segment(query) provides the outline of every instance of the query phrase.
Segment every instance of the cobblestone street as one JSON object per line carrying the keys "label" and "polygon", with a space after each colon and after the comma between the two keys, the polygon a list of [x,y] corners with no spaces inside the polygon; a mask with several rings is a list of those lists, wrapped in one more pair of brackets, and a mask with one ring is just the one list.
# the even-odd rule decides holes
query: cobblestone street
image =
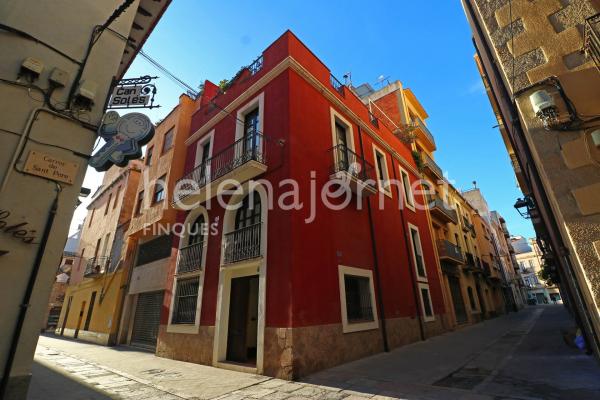
{"label": "cobblestone street", "polygon": [[159,358],[152,354],[125,347],[110,348],[47,336],[41,338],[37,349],[29,400],[56,398],[73,399],[287,399],[291,400],[312,398],[355,400],[369,398],[497,400],[502,399],[586,399],[600,398],[600,369],[593,358],[567,346],[563,340],[561,330],[570,328],[571,324],[568,314],[562,306],[531,307],[531,308],[425,341],[317,373],[298,382],[292,382]]}

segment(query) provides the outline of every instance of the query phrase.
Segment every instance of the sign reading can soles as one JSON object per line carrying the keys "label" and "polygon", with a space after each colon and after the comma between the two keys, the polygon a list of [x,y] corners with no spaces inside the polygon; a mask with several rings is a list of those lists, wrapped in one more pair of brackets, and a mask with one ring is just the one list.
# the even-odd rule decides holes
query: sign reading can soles
{"label": "sign reading can soles", "polygon": [[24,169],[26,173],[69,184],[73,184],[75,178],[79,168],[79,164],[75,162],[67,161],[62,160],[54,156],[34,151],[30,151],[25,164]]}

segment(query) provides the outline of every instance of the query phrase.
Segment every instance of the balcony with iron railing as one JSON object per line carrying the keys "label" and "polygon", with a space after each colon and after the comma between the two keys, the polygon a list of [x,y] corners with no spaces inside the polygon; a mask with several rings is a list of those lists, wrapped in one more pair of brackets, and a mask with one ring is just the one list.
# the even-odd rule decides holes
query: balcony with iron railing
{"label": "balcony with iron railing", "polygon": [[328,151],[332,153],[333,163],[330,172],[330,179],[338,180],[342,184],[348,184],[351,190],[355,193],[368,196],[377,192],[375,185],[376,181],[373,166],[362,157],[352,151],[346,146],[342,144],[338,144]]}
{"label": "balcony with iron railing", "polygon": [[436,144],[435,145],[435,140],[433,135],[422,119],[418,117],[415,117],[412,123],[418,136],[419,137],[429,142],[429,148],[435,148]]}
{"label": "balcony with iron railing", "polygon": [[467,232],[474,230],[474,228],[473,224],[471,224],[467,217],[463,216],[462,218],[463,226],[462,226],[464,231]]}
{"label": "balcony with iron railing", "polygon": [[482,261],[481,263],[484,275],[489,278],[492,274],[490,264],[485,261]]}
{"label": "balcony with iron railing", "polygon": [[586,19],[584,31],[585,31],[584,38],[584,47],[586,56],[593,60],[598,70],[600,71],[600,14],[597,14]]}
{"label": "balcony with iron railing", "polygon": [[231,264],[258,258],[262,256],[261,241],[261,229],[262,223],[258,223],[238,229],[226,234],[224,238],[224,264]]}
{"label": "balcony with iron railing", "polygon": [[475,258],[472,253],[465,252],[465,269],[468,270],[474,271],[477,267],[476,266]]}
{"label": "balcony with iron railing", "polygon": [[454,244],[447,240],[443,239],[439,239],[437,242],[438,254],[440,260],[448,261],[457,264],[463,264],[465,261],[460,247]]}
{"label": "balcony with iron railing", "polygon": [[481,274],[485,271],[483,271],[483,266],[482,261],[479,257],[475,256],[474,255],[474,260],[475,272]]}
{"label": "balcony with iron railing", "polygon": [[199,271],[203,269],[203,261],[204,241],[203,241],[180,248],[179,251],[177,261],[177,274],[184,274]]}
{"label": "balcony with iron railing", "polygon": [[444,178],[443,171],[439,165],[425,152],[421,152],[422,168],[427,172],[436,176],[438,179],[443,180]]}
{"label": "balcony with iron railing", "polygon": [[103,274],[110,271],[110,257],[104,256],[99,257],[94,257],[87,260],[86,267],[84,273],[84,277],[88,278],[92,278]]}
{"label": "balcony with iron railing", "polygon": [[175,208],[203,202],[217,195],[217,189],[224,180],[233,180],[240,183],[247,181],[267,171],[266,158],[266,138],[262,134],[254,133],[243,137],[219,152],[191,171],[177,182],[178,191],[174,194],[176,199],[173,204]]}
{"label": "balcony with iron railing", "polygon": [[344,86],[333,74],[330,74],[330,83],[333,88],[343,97],[345,97]]}
{"label": "balcony with iron railing", "polygon": [[457,225],[458,219],[457,211],[451,208],[451,206],[442,199],[436,194],[436,195],[428,197],[429,208],[432,216],[443,223],[447,223],[451,222]]}

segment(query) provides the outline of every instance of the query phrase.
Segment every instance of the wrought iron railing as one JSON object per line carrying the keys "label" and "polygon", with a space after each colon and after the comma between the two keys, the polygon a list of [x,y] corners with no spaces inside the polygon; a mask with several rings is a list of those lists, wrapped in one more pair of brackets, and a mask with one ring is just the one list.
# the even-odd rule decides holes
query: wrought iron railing
{"label": "wrought iron railing", "polygon": [[473,255],[473,254],[466,252],[465,255],[466,261],[466,265],[470,267],[475,268],[476,266],[475,259]]}
{"label": "wrought iron railing", "polygon": [[[238,140],[203,163],[187,174],[179,180],[181,191],[193,191],[196,186],[190,182],[193,182],[201,188],[231,172],[250,161],[256,161],[262,163],[266,163],[265,146],[265,137],[258,133],[254,133]],[[186,197],[180,194],[181,199]]]}
{"label": "wrought iron railing", "polygon": [[332,74],[330,74],[330,83],[332,86],[340,95],[345,96],[344,89],[344,84],[343,84]]}
{"label": "wrought iron railing", "polygon": [[438,251],[439,257],[444,258],[448,257],[454,259],[460,263],[464,263],[464,258],[460,247],[454,244],[447,240],[439,239],[437,243],[438,247]]}
{"label": "wrought iron railing", "polygon": [[203,258],[204,241],[203,241],[180,248],[179,250],[177,262],[177,273],[182,274],[197,271],[203,268],[202,262]]}
{"label": "wrought iron railing", "polygon": [[262,223],[257,223],[246,227],[238,229],[225,235],[224,242],[224,263],[229,264],[254,258],[261,257],[261,227]]}
{"label": "wrought iron railing", "polygon": [[443,213],[456,224],[458,221],[458,215],[456,210],[452,209],[448,203],[447,203],[437,195],[432,196],[428,196],[428,201],[430,209],[438,209]]}
{"label": "wrought iron railing", "polygon": [[435,140],[433,135],[422,119],[418,117],[416,117],[414,122],[417,127],[421,130],[430,141],[435,145]]}
{"label": "wrought iron railing", "polygon": [[110,257],[104,256],[99,257],[95,257],[88,259],[84,273],[84,277],[90,277],[98,275],[105,273],[108,269],[110,264]]}
{"label": "wrought iron railing", "polygon": [[255,75],[257,73],[262,69],[263,65],[263,55],[261,55],[256,59],[247,67],[251,74],[251,75]]}
{"label": "wrought iron railing", "polygon": [[463,216],[463,226],[464,230],[469,231],[475,230],[473,224],[471,224],[467,217]]}
{"label": "wrought iron railing", "polygon": [[443,179],[444,177],[442,169],[438,165],[431,157],[424,152],[421,152],[421,157],[424,169],[425,168],[429,168],[438,178]]}
{"label": "wrought iron railing", "polygon": [[484,261],[482,261],[482,265],[484,274],[489,277],[490,275],[491,277],[491,271],[490,264]]}
{"label": "wrought iron railing", "polygon": [[333,156],[334,162],[331,169],[331,175],[340,172],[347,172],[355,178],[362,181],[366,181],[373,178],[373,166],[362,157],[352,151],[346,146],[342,144],[338,144],[329,150]]}
{"label": "wrought iron railing", "polygon": [[599,71],[600,69],[600,13],[588,18],[585,23],[585,33],[584,46],[586,55],[591,58],[594,62]]}

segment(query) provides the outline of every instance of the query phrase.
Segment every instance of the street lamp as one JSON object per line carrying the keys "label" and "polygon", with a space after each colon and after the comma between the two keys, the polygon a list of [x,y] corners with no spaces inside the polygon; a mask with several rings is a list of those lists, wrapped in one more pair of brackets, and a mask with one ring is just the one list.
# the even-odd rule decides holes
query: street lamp
{"label": "street lamp", "polygon": [[519,198],[514,205],[514,207],[524,219],[531,219],[531,210],[535,208],[535,207],[531,198],[527,196],[523,197],[525,198]]}

